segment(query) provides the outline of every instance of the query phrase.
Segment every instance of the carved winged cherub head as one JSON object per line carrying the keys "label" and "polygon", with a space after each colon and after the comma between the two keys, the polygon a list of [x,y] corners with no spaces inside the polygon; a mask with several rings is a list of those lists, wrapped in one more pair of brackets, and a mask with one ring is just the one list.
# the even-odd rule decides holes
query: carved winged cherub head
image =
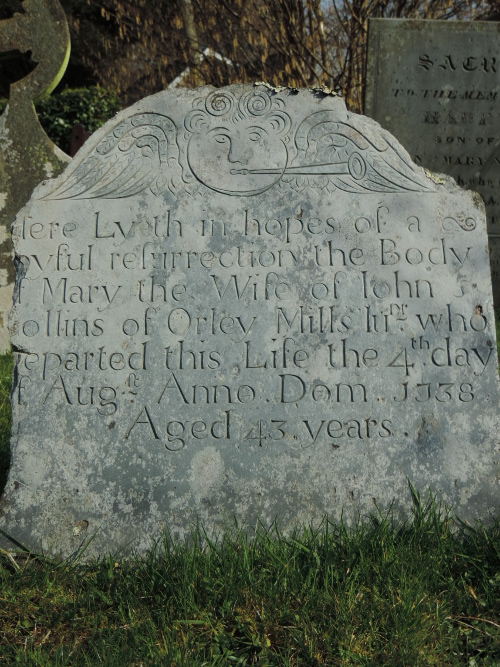
{"label": "carved winged cherub head", "polygon": [[287,142],[291,124],[290,117],[280,109],[281,101],[266,91],[254,91],[243,93],[238,99],[230,92],[216,92],[194,102],[195,108],[186,115],[185,126],[190,134],[187,150],[189,167],[199,181],[211,189],[225,194],[254,195],[265,191],[279,181],[287,166],[288,159]]}

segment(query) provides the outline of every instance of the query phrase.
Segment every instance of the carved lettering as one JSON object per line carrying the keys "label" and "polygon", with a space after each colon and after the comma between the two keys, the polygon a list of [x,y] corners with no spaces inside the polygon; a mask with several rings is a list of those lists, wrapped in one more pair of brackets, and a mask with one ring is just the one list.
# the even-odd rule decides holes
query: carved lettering
{"label": "carved lettering", "polygon": [[[82,519],[103,522],[103,534],[144,536],[143,527],[170,525],[183,536],[195,516],[207,517],[211,530],[233,514],[250,526],[260,517],[282,516],[287,527],[299,517],[343,507],[364,512],[406,487],[408,474],[421,489],[433,482],[446,499],[489,498],[482,473],[489,469],[491,449],[482,445],[496,434],[497,356],[482,202],[452,181],[415,165],[400,143],[375,123],[347,111],[341,98],[258,86],[162,93],[123,112],[86,144],[61,176],[41,184],[15,224],[17,283],[10,325],[16,360],[12,403],[21,458],[13,462],[16,478],[30,480],[25,507],[59,507],[58,523],[69,527]],[[398,84],[390,104],[412,103],[420,108],[414,132],[431,134],[436,169],[445,157],[474,159],[466,168],[497,197],[495,114],[482,99],[467,100],[474,125],[460,105],[463,92],[496,90],[492,59],[484,70],[481,54],[469,46],[467,52],[420,50],[409,86]],[[37,512],[36,535],[55,535],[50,512]],[[447,72],[469,78],[447,88],[431,75]],[[476,132],[480,120],[489,134]]]}

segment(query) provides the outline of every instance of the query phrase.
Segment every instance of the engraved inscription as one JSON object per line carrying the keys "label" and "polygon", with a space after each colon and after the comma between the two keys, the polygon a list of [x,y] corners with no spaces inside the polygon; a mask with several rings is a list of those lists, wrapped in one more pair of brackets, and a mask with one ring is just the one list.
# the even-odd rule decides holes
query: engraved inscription
{"label": "engraved inscription", "polygon": [[[173,453],[199,440],[228,440],[260,446],[276,441],[301,441],[304,425],[316,446],[324,440],[393,438],[402,432],[387,410],[396,403],[470,403],[481,393],[476,381],[493,362],[494,346],[483,338],[491,323],[479,303],[470,310],[460,302],[470,289],[463,272],[470,272],[478,251],[467,239],[477,227],[476,218],[460,210],[422,214],[416,200],[406,209],[404,226],[391,200],[379,200],[350,216],[331,200],[327,207],[333,214],[330,218],[321,204],[304,215],[300,203],[294,211],[278,205],[271,216],[252,206],[214,217],[210,209],[193,217],[201,223],[190,225],[181,209],[171,205],[161,215],[113,217],[110,210],[93,212],[84,227],[91,230],[92,244],[81,244],[82,232],[65,224],[24,221],[16,235],[32,244],[43,238],[54,243],[51,252],[38,249],[23,256],[25,270],[18,287],[19,304],[27,307],[33,294],[42,308],[38,319],[22,319],[18,335],[25,345],[39,343],[42,348],[21,354],[22,377],[18,390],[18,405],[23,405],[37,378],[42,382],[41,404],[93,409],[102,418],[113,417],[117,430],[127,442],[153,439]],[[225,418],[190,420],[184,410],[198,407],[224,411]],[[444,303],[439,294],[444,274],[456,285]],[[355,410],[351,420],[333,419],[327,414],[351,406]],[[259,415],[266,404],[274,405],[276,420],[265,420]],[[306,410],[303,420],[287,415],[288,406]],[[319,411],[321,427],[313,427],[309,411]],[[249,427],[245,411],[255,407],[255,425]],[[310,124],[312,128],[331,121],[326,114]],[[384,372],[387,384],[378,388],[376,380],[379,372]],[[95,266],[105,267],[101,281],[95,281]],[[146,379],[152,372],[155,379],[153,397]],[[299,270],[304,276],[299,285],[293,275]],[[322,138],[339,126],[323,128]],[[126,303],[131,311],[117,316]],[[222,102],[214,95],[205,104]],[[363,416],[364,406],[373,412]],[[392,336],[389,348],[383,341]]]}
{"label": "engraved inscription", "polygon": [[166,526],[184,539],[198,518],[216,530],[232,515],[246,525],[283,519],[287,527],[325,515],[355,517],[381,503],[401,502],[410,480],[418,489],[434,488],[446,501],[492,505],[492,493],[486,485],[491,457],[489,441],[497,431],[497,357],[483,213],[473,196],[449,182],[443,184],[415,165],[397,141],[373,122],[349,113],[339,98],[237,85],[224,90],[167,91],[127,111],[102,131],[59,179],[42,184],[13,227],[18,275],[10,328],[17,361],[12,402],[16,422],[12,479],[23,480],[25,496],[8,490],[6,529],[25,543],[48,540],[47,551],[76,550],[72,528],[84,518],[97,535],[89,548],[101,553],[128,540],[141,539],[139,551]]}

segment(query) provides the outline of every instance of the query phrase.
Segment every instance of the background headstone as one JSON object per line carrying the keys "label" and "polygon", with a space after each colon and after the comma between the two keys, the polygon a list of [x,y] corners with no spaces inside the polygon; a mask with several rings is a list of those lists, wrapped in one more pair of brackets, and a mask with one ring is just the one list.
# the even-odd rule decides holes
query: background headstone
{"label": "background headstone", "polygon": [[491,22],[370,19],[369,29],[365,105],[365,113],[376,120],[402,143],[416,162],[434,171],[452,175],[460,186],[480,192],[486,204],[494,298],[498,307],[500,303],[500,116],[498,108],[500,97],[500,24]]}
{"label": "background headstone", "polygon": [[18,211],[28,201],[35,186],[44,179],[59,175],[70,160],[48,137],[38,121],[33,102],[50,93],[56,86],[64,73],[69,57],[70,45],[69,32],[64,12],[57,0],[25,0],[23,4],[24,13],[16,13],[12,19],[0,21],[0,52],[18,51],[25,52],[30,51],[32,58],[37,64],[33,71],[21,80],[10,85],[9,103],[0,118],[0,351],[5,352],[10,346],[7,325],[8,313],[12,305],[12,296],[15,274],[10,228]]}
{"label": "background headstone", "polygon": [[487,519],[498,506],[498,386],[495,335],[484,210],[480,197],[413,165],[404,149],[372,120],[347,112],[342,99],[319,93],[236,86],[230,88],[167,91],[146,99],[122,113],[91,137],[61,177],[41,184],[17,218],[13,231],[18,262],[17,287],[10,327],[17,356],[13,402],[12,468],[1,505],[1,528],[21,542],[54,555],[68,554],[96,532],[86,557],[128,545],[142,552],[166,529],[183,539],[198,519],[213,536],[236,517],[241,526],[270,525],[276,518],[283,530],[329,517],[348,521],[379,508],[405,509],[409,503],[408,479],[423,493],[430,488],[465,517]]}

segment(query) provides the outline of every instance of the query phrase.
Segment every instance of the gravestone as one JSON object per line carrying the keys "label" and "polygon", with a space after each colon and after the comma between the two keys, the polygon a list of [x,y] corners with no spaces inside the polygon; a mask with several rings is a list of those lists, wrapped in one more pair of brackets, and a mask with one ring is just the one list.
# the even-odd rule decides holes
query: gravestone
{"label": "gravestone", "polygon": [[348,521],[391,505],[402,513],[409,505],[408,480],[423,494],[429,488],[464,517],[486,519],[498,508],[498,395],[497,360],[484,210],[480,197],[414,165],[397,141],[372,120],[347,112],[342,99],[321,93],[245,86],[167,91],[143,100],[120,114],[92,136],[60,178],[43,182],[18,216],[13,229],[17,261],[17,287],[10,325],[17,360],[13,396],[12,466],[1,506],[1,528],[21,543],[63,557],[95,534],[85,557],[128,546],[143,553],[164,529],[183,540],[198,519],[213,536],[236,518],[241,526],[270,525],[276,519],[284,531],[328,517]]}
{"label": "gravestone", "polygon": [[379,19],[370,19],[369,28],[365,105],[365,113],[377,121],[403,144],[417,164],[453,176],[462,187],[480,192],[486,205],[493,289],[496,305],[500,305],[500,119],[498,108],[500,97],[500,24],[491,22]]}
{"label": "gravestone", "polygon": [[12,298],[15,276],[10,228],[18,211],[29,199],[35,187],[45,178],[60,174],[70,160],[48,137],[40,124],[33,103],[47,95],[55,88],[63,76],[69,58],[70,44],[69,31],[64,12],[58,0],[25,0],[23,4],[24,13],[16,13],[12,19],[0,21],[0,53],[13,51],[30,52],[33,60],[37,63],[34,69],[22,79],[11,84],[8,104],[0,118],[0,353],[10,349],[7,321],[9,311],[12,306]]}

